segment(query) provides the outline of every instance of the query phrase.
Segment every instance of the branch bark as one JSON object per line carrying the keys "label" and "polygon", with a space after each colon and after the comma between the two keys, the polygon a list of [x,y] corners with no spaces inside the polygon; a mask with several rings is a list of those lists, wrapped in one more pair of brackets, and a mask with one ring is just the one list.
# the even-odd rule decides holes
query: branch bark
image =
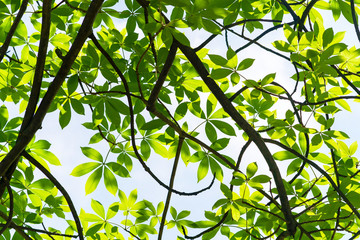
{"label": "branch bark", "polygon": [[6,156],[0,164],[0,175],[3,176],[12,163],[16,161],[16,160],[24,150],[35,134],[40,127],[49,108],[54,98],[68,74],[72,65],[85,42],[87,38],[90,34],[92,30],[92,26],[96,16],[101,7],[104,0],[95,0],[91,2],[91,3],[80,28],[78,34],[73,43],[69,51],[65,57],[63,62],[56,76],[53,81],[49,87],[36,112],[34,116],[28,126],[24,130],[19,137],[18,141],[15,145]]}
{"label": "branch bark", "polygon": [[[39,51],[38,53],[34,76],[33,83],[30,96],[23,120],[20,130],[20,134],[27,127],[31,120],[35,112],[39,98],[44,69],[45,64],[48,45],[49,41],[49,37],[51,20],[51,0],[44,0],[43,3],[42,19],[41,34],[39,46]],[[6,173],[6,178],[10,180],[17,166],[18,158],[16,158],[9,168]],[[4,191],[5,187],[3,178],[0,182],[0,196]]]}
{"label": "branch bark", "polygon": [[192,64],[198,73],[210,90],[215,96],[224,109],[230,116],[247,134],[251,140],[255,143],[265,159],[273,176],[275,182],[279,193],[282,209],[281,209],[283,213],[287,223],[287,228],[291,236],[296,232],[296,223],[292,215],[289,202],[287,196],[280,172],[276,163],[273,158],[271,153],[265,144],[262,138],[251,126],[239,113],[226,96],[214,80],[209,77],[209,74],[202,62],[196,54],[196,52],[191,48],[179,43],[179,48],[187,58]]}
{"label": "branch bark", "polygon": [[69,194],[68,194],[66,190],[56,178],[44,167],[35,159],[27,152],[25,150],[22,154],[25,158],[42,172],[59,190],[62,194],[66,200],[69,206],[71,212],[73,216],[78,232],[80,240],[83,240],[84,238],[82,231],[82,228],[80,220],[78,216],[74,205]]}
{"label": "branch bark", "polygon": [[21,19],[25,12],[27,7],[28,1],[29,0],[23,0],[18,13],[6,37],[4,44],[1,46],[0,51],[0,62],[1,62],[6,53],[9,46],[12,38],[15,33],[17,27],[21,20]]}

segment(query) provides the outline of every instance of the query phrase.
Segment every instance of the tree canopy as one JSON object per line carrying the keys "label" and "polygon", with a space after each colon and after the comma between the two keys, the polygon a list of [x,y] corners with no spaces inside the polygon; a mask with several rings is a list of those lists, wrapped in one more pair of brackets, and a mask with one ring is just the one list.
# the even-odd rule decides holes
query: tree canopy
{"label": "tree canopy", "polygon": [[[164,239],[167,231],[176,230],[177,239],[353,239],[360,235],[360,175],[356,137],[343,129],[357,129],[355,120],[341,118],[342,113],[356,108],[360,98],[360,61],[358,15],[360,1],[350,0],[109,0],[64,0],[58,1],[0,0],[0,197],[0,239]],[[83,157],[81,161],[65,159],[53,153],[50,139],[38,137],[39,129],[46,133],[46,114],[56,112],[59,126],[64,129],[81,115],[90,116],[73,134],[91,133],[87,145],[77,145]],[[75,166],[71,172],[75,185],[80,177],[86,185],[78,185],[91,197],[90,210],[73,203],[73,197],[63,185],[63,180],[54,176],[53,171],[64,171],[60,165],[68,161],[75,161]],[[159,186],[167,192],[154,203],[135,189],[130,192],[123,188],[122,181],[140,178],[144,173],[152,178],[147,187]],[[213,209],[207,209],[200,215],[172,204],[173,196],[193,199],[194,204],[211,203]],[[182,181],[185,175],[175,174],[181,166],[198,180],[190,187],[177,188],[176,181]],[[148,166],[160,159],[168,159],[173,168],[154,168]],[[201,195],[214,189],[218,190],[212,199],[203,199]],[[108,196],[110,204],[96,200],[96,194]],[[167,172],[170,179],[160,176],[161,172]],[[262,65],[255,64],[264,59],[269,60]],[[78,144],[66,138],[66,144]],[[348,114],[356,119],[356,112]],[[61,131],[55,134],[61,139]]]}

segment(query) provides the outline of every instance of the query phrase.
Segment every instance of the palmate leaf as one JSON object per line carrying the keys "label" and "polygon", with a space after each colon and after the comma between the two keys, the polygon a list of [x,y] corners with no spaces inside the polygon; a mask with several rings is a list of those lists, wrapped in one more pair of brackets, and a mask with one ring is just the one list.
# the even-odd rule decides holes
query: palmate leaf
{"label": "palmate leaf", "polygon": [[161,143],[156,140],[149,140],[148,142],[151,147],[152,148],[153,148],[156,153],[165,158],[168,158],[168,151]]}
{"label": "palmate leaf", "polygon": [[79,177],[84,175],[87,174],[97,168],[101,166],[101,163],[95,162],[88,162],[79,165],[73,169],[73,171],[69,174],[76,177]]}
{"label": "palmate leaf", "polygon": [[8,110],[7,109],[5,105],[2,105],[0,108],[0,129],[2,129],[5,125],[8,120],[9,116]]}
{"label": "palmate leaf", "polygon": [[216,128],[217,128],[222,132],[227,135],[232,136],[236,136],[235,130],[234,129],[231,125],[226,122],[218,120],[210,120],[211,123],[214,124]]}
{"label": "palmate leaf", "polygon": [[215,142],[217,139],[217,133],[214,127],[210,122],[206,122],[205,127],[205,132],[208,138],[211,142]]}
{"label": "palmate leaf", "polygon": [[33,149],[30,151],[34,154],[35,154],[48,162],[53,165],[59,166],[60,165],[61,165],[60,161],[56,156],[56,155],[49,151],[44,149]]}
{"label": "palmate leaf", "polygon": [[84,155],[89,158],[100,162],[103,162],[103,158],[101,154],[96,150],[92,148],[88,147],[81,147],[81,150]]}
{"label": "palmate leaf", "polygon": [[99,167],[90,175],[86,182],[85,187],[85,191],[86,195],[87,195],[93,192],[97,187],[103,174],[103,168],[101,167]]}
{"label": "palmate leaf", "polygon": [[91,202],[91,207],[97,215],[98,215],[103,219],[105,219],[105,211],[103,205],[98,201],[92,199]]}
{"label": "palmate leaf", "polygon": [[110,162],[106,164],[112,172],[121,177],[127,178],[125,177],[130,177],[129,170],[120,164],[115,162]]}
{"label": "palmate leaf", "polygon": [[247,167],[246,172],[246,177],[248,178],[252,178],[254,176],[258,169],[257,163],[256,162],[252,162],[254,163],[250,163]]}
{"label": "palmate leaf", "polygon": [[114,195],[115,195],[118,189],[118,186],[117,181],[113,173],[106,167],[104,169],[104,180],[105,186],[108,191]]}
{"label": "palmate leaf", "polygon": [[209,167],[209,160],[206,156],[205,158],[203,158],[200,162],[197,172],[197,176],[198,182],[202,180],[207,175]]}

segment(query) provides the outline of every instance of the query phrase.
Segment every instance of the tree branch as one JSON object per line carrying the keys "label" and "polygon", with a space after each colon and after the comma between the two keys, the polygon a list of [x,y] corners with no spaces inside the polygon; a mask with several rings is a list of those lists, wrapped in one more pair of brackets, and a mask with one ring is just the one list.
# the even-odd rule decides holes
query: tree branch
{"label": "tree branch", "polygon": [[152,91],[148,100],[147,109],[150,111],[155,108],[155,103],[157,99],[163,85],[169,72],[175,58],[177,50],[177,44],[174,40],[171,46],[166,60],[158,79]]}
{"label": "tree branch", "polygon": [[[179,140],[178,144],[175,158],[169,184],[169,188],[172,189],[174,184],[175,177],[178,164],[180,158],[181,150],[184,139],[182,136],[179,136]],[[158,240],[161,240],[162,238],[164,228],[166,219],[166,216],[169,208],[171,197],[172,192],[170,191],[168,191],[167,195],[163,212],[159,229],[158,238]]]}
{"label": "tree branch", "polygon": [[60,88],[66,77],[71,67],[87,38],[91,32],[93,23],[98,12],[99,11],[104,0],[93,0],[90,5],[86,15],[75,39],[69,51],[65,57],[63,62],[56,76],[53,81],[49,87],[38,108],[33,118],[29,124],[20,136],[19,135],[18,141],[2,161],[0,164],[0,176],[4,176],[5,173],[10,166],[20,155],[31,140],[38,129],[40,128],[46,114],[55,96]]}
{"label": "tree branch", "polygon": [[22,17],[26,10],[28,2],[28,0],[23,0],[18,13],[7,35],[4,44],[1,46],[0,51],[0,62],[2,62],[3,57],[4,57],[11,42],[11,40],[13,36],[15,33],[17,27],[20,22]]}
{"label": "tree branch", "polygon": [[282,207],[282,211],[284,215],[288,225],[288,230],[292,236],[296,230],[296,223],[293,217],[290,209],[290,205],[287,197],[286,192],[279,169],[272,156],[272,155],[261,137],[251,126],[239,113],[226,96],[214,80],[210,78],[207,70],[201,61],[198,57],[193,49],[184,45],[178,44],[180,49],[192,64],[198,73],[210,90],[215,96],[224,109],[230,116],[247,134],[251,140],[255,143],[265,159],[273,176],[275,182],[278,189],[279,194]]}
{"label": "tree branch", "polygon": [[[10,227],[14,229],[15,229],[16,232],[22,237],[26,240],[34,240],[26,234],[23,230],[24,228],[23,226],[19,226],[12,221],[10,223]],[[0,211],[0,217],[4,219],[5,221],[7,218],[7,217],[4,213]]]}
{"label": "tree branch", "polygon": [[[33,83],[31,90],[30,96],[23,120],[20,130],[20,135],[24,131],[30,122],[35,112],[39,98],[40,94],[41,86],[46,58],[47,50],[49,41],[49,37],[51,20],[51,2],[53,1],[48,0],[44,0],[43,3],[42,20],[41,29],[41,33],[39,47],[39,51],[37,57],[37,59],[34,76]],[[9,168],[6,173],[6,178],[10,180],[17,166],[18,158],[16,158]],[[3,179],[1,179],[0,184],[0,196],[1,196],[5,188],[3,183]]]}
{"label": "tree branch", "polygon": [[[119,76],[124,86],[126,92],[126,96],[128,101],[130,114],[131,141],[134,152],[139,162],[142,166],[146,172],[148,172],[151,177],[160,185],[168,190],[169,190],[179,195],[189,196],[196,195],[210,188],[213,184],[214,180],[212,182],[208,187],[195,192],[185,193],[187,192],[181,192],[171,188],[161,181],[151,170],[146,164],[139,153],[137,149],[136,143],[135,140],[135,125],[133,107],[130,91],[126,79],[111,57],[99,43],[93,34],[89,36],[92,40],[101,53],[102,53],[112,66]],[[177,128],[176,124],[172,123],[176,126]]]}
{"label": "tree branch", "polygon": [[281,143],[271,139],[265,139],[264,137],[264,141],[270,143],[274,144],[292,153],[313,167],[323,175],[329,181],[331,185],[335,190],[348,205],[357,217],[359,219],[360,219],[360,215],[356,208],[354,206],[340,189],[326,171],[321,168],[316,164],[296,151],[285,145]]}
{"label": "tree branch", "polygon": [[59,190],[62,194],[66,200],[68,204],[76,225],[80,240],[84,240],[81,223],[76,211],[75,207],[70,196],[67,192],[66,190],[56,178],[44,167],[35,159],[27,152],[25,150],[22,154],[25,158],[42,172]]}
{"label": "tree branch", "polygon": [[6,220],[6,224],[3,225],[1,230],[0,231],[0,235],[2,235],[5,231],[11,225],[13,217],[14,209],[14,200],[12,190],[9,182],[8,179],[5,179],[5,181],[6,187],[8,191],[10,204],[9,209],[8,218]]}

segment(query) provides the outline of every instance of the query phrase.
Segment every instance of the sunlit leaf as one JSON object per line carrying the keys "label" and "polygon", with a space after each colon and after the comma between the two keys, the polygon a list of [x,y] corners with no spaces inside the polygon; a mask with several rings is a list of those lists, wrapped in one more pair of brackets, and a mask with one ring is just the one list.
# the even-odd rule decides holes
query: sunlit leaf
{"label": "sunlit leaf", "polygon": [[101,164],[96,162],[88,162],[79,165],[73,169],[73,170],[70,174],[73,176],[78,177],[82,176],[92,171],[98,167],[102,165]]}
{"label": "sunlit leaf", "polygon": [[87,157],[94,160],[101,162],[103,161],[103,157],[102,156],[98,151],[92,148],[88,147],[81,147],[82,153]]}
{"label": "sunlit leaf", "polygon": [[86,195],[92,193],[97,187],[101,178],[102,178],[102,168],[99,168],[93,172],[89,177],[86,182],[85,187],[85,191]]}

